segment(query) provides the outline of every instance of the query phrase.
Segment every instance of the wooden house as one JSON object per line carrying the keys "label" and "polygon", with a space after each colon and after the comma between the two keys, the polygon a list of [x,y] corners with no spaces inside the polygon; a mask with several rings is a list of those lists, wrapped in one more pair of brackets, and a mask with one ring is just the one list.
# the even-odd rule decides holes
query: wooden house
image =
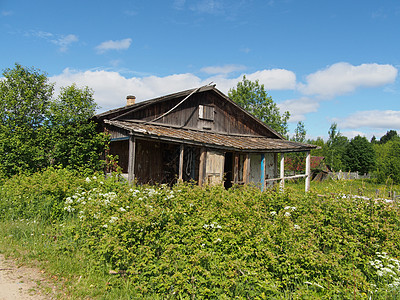
{"label": "wooden house", "polygon": [[[205,86],[197,89],[184,91],[145,101],[135,103],[135,97],[128,96],[126,106],[99,114],[95,118],[101,129],[108,132],[111,138],[110,153],[118,156],[119,165],[130,181],[134,180],[139,183],[163,183],[172,184],[178,181],[196,181],[199,185],[210,184],[223,184],[228,188],[234,184],[243,184],[252,183],[263,189],[271,185],[278,180],[284,183],[284,152],[308,152],[316,146],[288,141],[271,128],[244,110],[213,86]],[[281,153],[280,170],[278,175],[278,153]],[[309,158],[308,161],[308,173],[304,174],[309,184]]]}

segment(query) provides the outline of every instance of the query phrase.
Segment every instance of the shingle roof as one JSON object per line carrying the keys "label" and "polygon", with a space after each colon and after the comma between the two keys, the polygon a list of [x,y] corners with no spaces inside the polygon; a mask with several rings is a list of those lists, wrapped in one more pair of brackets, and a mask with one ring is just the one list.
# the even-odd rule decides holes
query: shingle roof
{"label": "shingle roof", "polygon": [[105,123],[125,130],[134,136],[139,137],[195,145],[235,151],[258,152],[297,152],[308,151],[318,146],[305,144],[289,141],[282,139],[266,138],[261,136],[237,135],[209,132],[202,130],[183,128],[179,128],[165,125],[147,124],[135,121],[121,120],[104,120]]}

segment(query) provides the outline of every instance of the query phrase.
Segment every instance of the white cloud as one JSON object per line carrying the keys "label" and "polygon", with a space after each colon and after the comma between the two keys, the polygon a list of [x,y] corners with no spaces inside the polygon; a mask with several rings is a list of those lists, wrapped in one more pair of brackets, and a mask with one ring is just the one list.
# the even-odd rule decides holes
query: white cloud
{"label": "white cloud", "polygon": [[346,131],[340,132],[341,134],[349,139],[353,139],[355,137],[359,135],[360,136],[368,137],[366,136],[369,136],[365,133],[360,131],[354,130],[350,131]]}
{"label": "white cloud", "polygon": [[330,98],[339,95],[352,92],[360,87],[376,87],[386,85],[394,82],[397,76],[398,70],[394,66],[386,64],[382,65],[374,63],[372,64],[362,64],[358,66],[354,66],[348,63],[342,62],[331,65],[323,70],[318,71],[306,77],[306,84],[299,84],[299,90],[306,95],[317,95],[323,98]]}
{"label": "white cloud", "polygon": [[103,53],[109,50],[125,50],[129,48],[131,44],[132,40],[131,38],[125,38],[127,39],[117,40],[113,41],[113,40],[106,41],[101,43],[100,45],[96,46],[96,50],[97,49],[99,53]]}
{"label": "white cloud", "polygon": [[277,105],[282,113],[286,111],[290,111],[290,118],[289,122],[293,122],[296,123],[300,121],[304,121],[306,118],[305,119],[305,114],[313,112],[317,112],[317,111],[319,107],[319,102],[314,99],[303,97],[304,98],[285,100],[284,102],[277,104]]}
{"label": "white cloud", "polygon": [[247,79],[252,81],[259,80],[259,82],[265,86],[266,90],[281,90],[294,89],[296,86],[296,76],[294,72],[283,69],[271,69],[269,70],[263,70],[254,72],[250,74],[246,74]]}
{"label": "white cloud", "polygon": [[123,77],[119,73],[101,70],[77,71],[65,69],[61,74],[51,77],[49,81],[56,82],[56,93],[61,86],[68,86],[75,83],[79,86],[87,86],[94,90],[94,98],[97,104],[101,107],[100,111],[105,111],[114,108],[124,106],[126,102],[126,95],[135,95],[139,101],[145,100],[171,93],[204,85],[199,78],[191,74],[181,74],[162,77],[151,76],[140,78],[136,77],[128,78]]}
{"label": "white cloud", "polygon": [[[49,79],[57,84],[56,88],[57,92],[60,86],[68,86],[75,82],[79,86],[87,86],[93,89],[95,100],[101,107],[101,111],[103,111],[125,105],[125,99],[127,95],[136,95],[137,101],[141,101],[168,94],[205,85],[212,81],[216,84],[218,89],[227,94],[229,89],[236,86],[237,82],[242,81],[242,76],[230,80],[222,75],[202,79],[193,74],[188,73],[171,75],[162,77],[154,76],[146,76],[126,78],[117,72],[102,70],[74,71],[70,69],[66,69],[60,74],[52,77]],[[285,70],[265,70],[246,75],[249,79],[259,74],[265,74],[260,78],[260,83],[264,83],[267,89],[281,89],[285,85],[269,78],[276,72],[286,84],[286,88],[291,88],[295,82],[295,77],[293,73]]]}
{"label": "white cloud", "polygon": [[49,32],[32,30],[25,33],[25,36],[31,36],[40,38],[52,43],[60,47],[59,50],[62,52],[66,52],[71,44],[78,41],[79,40],[77,36],[73,34],[64,35],[58,34],[54,34]]}
{"label": "white cloud", "polygon": [[246,69],[246,67],[242,65],[226,65],[222,66],[211,66],[202,68],[201,71],[208,74],[228,74],[234,72],[241,71],[245,69]]}
{"label": "white cloud", "polygon": [[388,110],[381,111],[379,110],[371,110],[369,111],[359,111],[343,119],[334,119],[335,122],[337,122],[339,127],[342,128],[354,129],[364,127],[370,128],[391,129],[400,129],[400,111]]}
{"label": "white cloud", "polygon": [[78,41],[79,40],[77,36],[73,34],[70,34],[66,36],[60,36],[58,39],[52,40],[53,43],[61,47],[58,49],[62,52],[66,52],[71,44]]}

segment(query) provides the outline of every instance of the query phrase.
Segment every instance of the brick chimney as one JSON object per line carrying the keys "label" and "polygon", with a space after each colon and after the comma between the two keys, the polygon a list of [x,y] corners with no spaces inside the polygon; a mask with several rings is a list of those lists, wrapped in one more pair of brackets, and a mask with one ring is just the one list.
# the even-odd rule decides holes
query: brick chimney
{"label": "brick chimney", "polygon": [[136,97],[132,95],[128,95],[126,98],[127,103],[125,104],[128,106],[135,104]]}

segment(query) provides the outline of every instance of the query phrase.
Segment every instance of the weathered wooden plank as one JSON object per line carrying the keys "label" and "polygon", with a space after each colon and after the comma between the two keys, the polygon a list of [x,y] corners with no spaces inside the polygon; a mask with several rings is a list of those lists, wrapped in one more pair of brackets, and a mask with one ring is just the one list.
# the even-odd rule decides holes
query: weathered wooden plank
{"label": "weathered wooden plank", "polygon": [[183,168],[184,152],[184,146],[182,143],[180,146],[179,164],[179,181],[182,181],[183,179]]}
{"label": "weathered wooden plank", "polygon": [[206,156],[207,152],[205,148],[203,146],[200,150],[200,154],[199,171],[199,179],[198,183],[201,187],[204,183],[205,175],[206,159]]}
{"label": "weathered wooden plank", "polygon": [[133,182],[135,178],[135,170],[134,172],[135,167],[135,163],[136,147],[136,142],[135,137],[131,136],[130,135],[129,142],[129,150],[128,169],[128,180],[129,182]]}
{"label": "weathered wooden plank", "polygon": [[236,185],[239,181],[239,154],[235,152],[234,155],[234,159],[233,176],[233,180]]}

